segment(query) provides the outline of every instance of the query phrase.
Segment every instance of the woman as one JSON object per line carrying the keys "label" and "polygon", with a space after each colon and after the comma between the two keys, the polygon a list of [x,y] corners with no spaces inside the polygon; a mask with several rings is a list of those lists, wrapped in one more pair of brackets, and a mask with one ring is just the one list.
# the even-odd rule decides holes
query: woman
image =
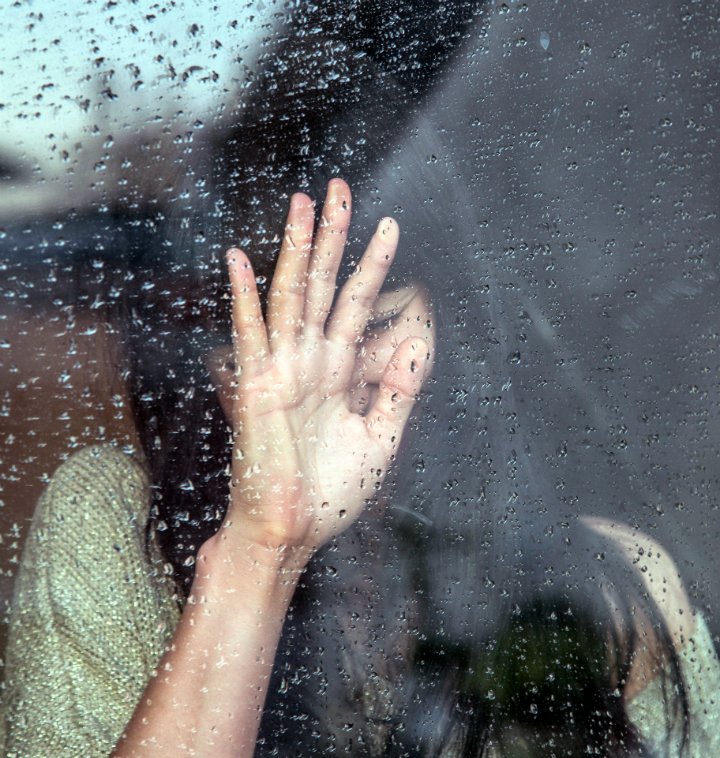
{"label": "woman", "polygon": [[[222,400],[233,429],[231,497],[220,529],[198,549],[192,588],[179,619],[173,618],[173,593],[161,597],[163,586],[139,588],[146,607],[114,608],[121,615],[156,605],[156,616],[166,624],[169,644],[140,700],[115,749],[117,755],[177,755],[179,750],[244,756],[253,752],[265,694],[285,612],[306,564],[315,551],[357,518],[365,502],[372,499],[394,456],[430,359],[427,317],[394,347],[388,361],[382,348],[365,343],[370,355],[359,356],[360,342],[397,246],[398,227],[391,219],[382,220],[354,274],[344,286],[330,318],[337,274],[350,220],[350,194],[346,183],[336,179],[329,185],[320,228],[313,242],[314,211],[310,199],[300,194],[293,197],[278,265],[269,297],[267,323],[262,316],[253,272],[245,255],[235,248],[227,254],[233,297],[234,385],[223,389]],[[66,564],[61,553],[69,548],[68,523],[50,489],[50,496],[40,508],[20,582],[10,659],[22,658],[38,632],[44,640],[31,654],[41,669],[74,665],[60,650],[77,642],[65,622],[73,623],[71,604],[83,601],[77,594],[65,602],[54,594]],[[68,754],[111,749],[107,724],[74,724],[86,732],[63,732],[63,715],[51,708],[44,714],[28,710],[28,694],[35,686],[48,687],[50,700],[62,694],[50,681],[38,682],[27,667],[10,675],[9,754]],[[74,660],[76,678],[68,677],[71,685],[91,680],[92,660],[103,655],[102,639],[96,640]],[[110,537],[117,555],[125,558],[129,519],[135,536],[145,529],[137,513],[126,513],[125,532]],[[76,568],[103,555],[102,534],[86,556],[78,552]],[[362,366],[374,364],[367,373],[377,376],[377,392],[368,392]],[[97,608],[104,624],[119,622],[110,608]],[[64,475],[74,478],[84,465],[70,462]],[[130,462],[115,463],[126,470],[125,484],[132,486]],[[130,584],[143,582],[141,562]],[[77,583],[68,574],[64,593]],[[98,535],[89,524],[88,540]],[[109,642],[118,641],[108,627]],[[94,514],[72,512],[83,519]],[[85,600],[99,587],[90,587]]]}
{"label": "woman", "polygon": [[429,349],[421,338],[402,341],[384,370],[376,398],[365,416],[349,412],[347,394],[355,370],[357,349],[397,244],[397,226],[390,219],[382,221],[353,277],[344,288],[332,317],[328,322],[335,291],[335,279],[349,223],[350,195],[344,182],[330,183],[320,231],[313,246],[313,211],[308,197],[292,198],[286,234],[269,298],[267,324],[263,318],[252,268],[243,252],[232,249],[227,256],[233,294],[234,352],[238,385],[230,409],[234,436],[230,504],[219,532],[200,548],[191,594],[173,639],[173,649],[159,664],[171,673],[150,683],[115,753],[138,754],[151,742],[154,754],[175,754],[181,744],[222,754],[250,754],[254,749],[259,721],[282,622],[297,581],[313,552],[354,520],[383,477],[393,457],[423,377]]}
{"label": "woman", "polygon": [[[263,317],[255,277],[246,256],[235,248],[227,254],[232,294],[233,350],[213,350],[208,363],[233,432],[229,504],[211,504],[222,516],[220,527],[195,550],[192,583],[184,603],[182,582],[172,582],[156,537],[168,528],[157,516],[148,520],[148,477],[138,463],[108,446],[82,451],[59,470],[40,505],[23,563],[11,632],[6,700],[9,755],[249,755],[263,751],[279,715],[289,718],[293,711],[275,707],[258,745],[257,737],[274,661],[287,609],[313,554],[357,519],[384,479],[435,351],[433,328],[423,294],[412,290],[378,296],[396,249],[399,229],[390,218],[381,222],[356,270],[343,287],[333,309],[335,282],[350,219],[350,190],[342,180],[332,180],[314,241],[312,204],[305,195],[293,196],[279,259]],[[708,746],[709,732],[698,714],[718,670],[704,622],[695,620],[675,567],[655,542],[621,525],[594,519],[572,529],[576,565],[588,549],[603,550],[594,598],[559,564],[554,571],[572,581],[517,592],[512,599],[516,610],[498,617],[499,626],[493,636],[471,635],[468,645],[452,646],[422,609],[403,616],[395,678],[367,676],[362,694],[343,703],[345,717],[367,722],[344,747],[355,754],[572,754],[589,745],[599,754],[634,754],[650,744],[649,724],[664,736],[654,747],[675,754],[686,746]],[[354,627],[366,645],[343,660],[373,660],[371,622],[358,616]],[[543,559],[540,552],[519,557],[518,569]],[[639,573],[627,557],[642,560]],[[373,529],[383,528],[372,511]],[[670,684],[680,695],[661,691]]]}

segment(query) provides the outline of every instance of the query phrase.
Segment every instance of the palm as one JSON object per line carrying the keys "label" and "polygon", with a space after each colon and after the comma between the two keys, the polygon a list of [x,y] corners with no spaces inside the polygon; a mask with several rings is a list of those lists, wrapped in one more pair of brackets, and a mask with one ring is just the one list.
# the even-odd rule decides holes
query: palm
{"label": "palm", "polygon": [[380,225],[358,267],[358,272],[343,288],[332,316],[328,320],[335,289],[335,281],[349,221],[349,189],[339,180],[330,186],[318,237],[312,245],[313,215],[304,196],[295,196],[289,215],[287,232],[270,293],[267,320],[263,319],[252,272],[243,254],[235,250],[229,257],[234,304],[236,391],[233,403],[234,446],[232,500],[229,516],[251,540],[274,545],[300,544],[314,549],[353,522],[381,479],[395,451],[422,379],[422,370],[413,370],[425,361],[427,348],[421,340],[407,340],[398,347],[383,374],[377,399],[366,415],[353,414],[347,401],[359,343],[397,243],[397,227],[390,219]]}

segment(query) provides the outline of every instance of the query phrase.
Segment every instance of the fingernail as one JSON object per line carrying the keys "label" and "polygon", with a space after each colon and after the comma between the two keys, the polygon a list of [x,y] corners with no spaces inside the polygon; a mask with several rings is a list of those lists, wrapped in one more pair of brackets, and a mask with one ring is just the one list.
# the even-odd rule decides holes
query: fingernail
{"label": "fingernail", "polygon": [[392,217],[387,217],[380,220],[377,229],[378,233],[388,240],[391,241],[398,237],[399,228],[397,223]]}
{"label": "fingernail", "polygon": [[242,250],[236,247],[232,247],[227,251],[226,255],[226,259],[228,264],[235,264],[240,260],[244,258],[247,260],[242,251]]}
{"label": "fingernail", "polygon": [[290,205],[291,209],[296,210],[302,208],[303,204],[307,200],[306,196],[302,193],[296,192],[291,196],[290,201]]}
{"label": "fingernail", "polygon": [[343,210],[348,210],[350,206],[349,197],[344,192],[346,185],[345,181],[336,176],[328,182],[328,195],[332,197],[333,201],[341,205]]}

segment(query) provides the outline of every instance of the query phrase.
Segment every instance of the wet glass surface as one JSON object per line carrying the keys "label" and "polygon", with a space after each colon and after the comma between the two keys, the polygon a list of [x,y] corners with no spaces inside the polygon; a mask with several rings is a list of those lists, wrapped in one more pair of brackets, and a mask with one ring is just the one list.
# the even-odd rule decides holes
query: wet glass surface
{"label": "wet glass surface", "polygon": [[[542,706],[603,670],[611,694],[639,674],[616,681],[604,647],[615,633],[626,644],[621,619],[644,617],[671,651],[676,634],[686,639],[691,608],[717,633],[717,494],[720,475],[718,241],[718,11],[711,3],[594,2],[354,2],[342,3],[86,3],[76,12],[15,2],[5,12],[7,42],[0,56],[0,405],[3,414],[0,441],[0,593],[7,632],[14,584],[36,503],[59,465],[86,446],[109,443],[146,458],[152,471],[151,516],[168,570],[188,592],[198,548],[220,526],[227,500],[228,428],[204,361],[210,350],[230,341],[230,310],[224,250],[243,246],[253,263],[261,296],[269,293],[289,196],[299,190],[320,201],[329,178],[341,176],[353,190],[353,221],[341,280],[350,276],[379,218],[393,216],[401,227],[401,242],[385,290],[410,286],[425,294],[429,309],[411,317],[434,335],[433,365],[387,478],[358,522],[319,551],[302,579],[281,639],[257,751],[271,756],[302,744],[306,754],[449,755],[456,745],[520,755],[552,755]],[[600,690],[565,707],[585,726],[555,733],[564,755],[588,747],[584,707],[610,709]],[[653,672],[680,670],[650,643]],[[379,335],[390,334],[402,320],[395,313],[372,324]],[[553,623],[570,608],[577,618],[559,637]],[[551,660],[568,661],[563,680]]]}

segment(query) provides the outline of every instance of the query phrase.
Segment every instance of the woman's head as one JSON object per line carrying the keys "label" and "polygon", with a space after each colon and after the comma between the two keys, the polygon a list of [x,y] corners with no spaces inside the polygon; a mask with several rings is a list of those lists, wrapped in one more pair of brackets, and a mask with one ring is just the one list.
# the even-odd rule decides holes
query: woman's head
{"label": "woman's head", "polygon": [[500,624],[496,633],[473,651],[458,652],[463,664],[457,675],[457,710],[461,726],[455,730],[465,735],[465,755],[522,756],[575,756],[590,753],[596,755],[634,755],[640,743],[637,733],[627,717],[619,678],[627,653],[606,623],[608,618],[600,618],[561,596],[539,597],[513,608],[509,617]]}

